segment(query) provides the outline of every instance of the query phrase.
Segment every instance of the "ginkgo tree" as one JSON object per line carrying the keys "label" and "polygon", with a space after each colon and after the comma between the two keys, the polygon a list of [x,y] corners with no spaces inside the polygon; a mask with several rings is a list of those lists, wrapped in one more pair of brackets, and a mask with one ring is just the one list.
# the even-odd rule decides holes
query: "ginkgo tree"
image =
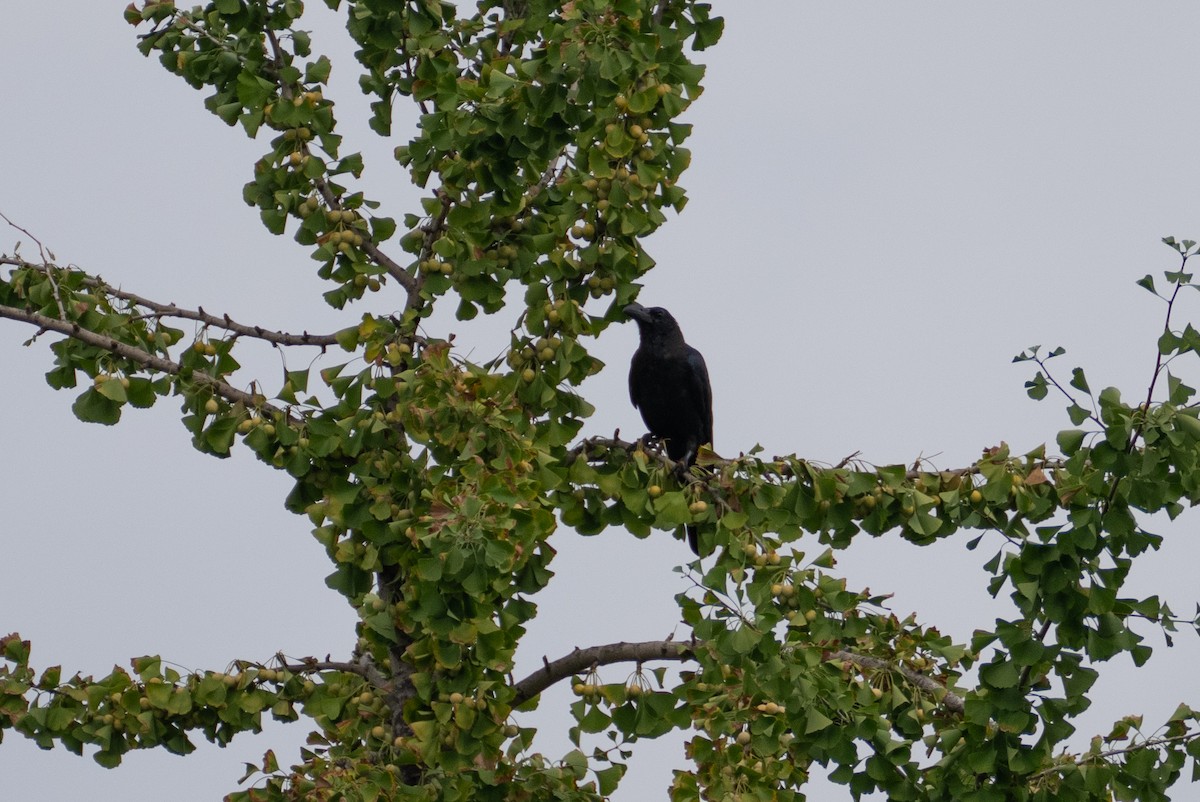
{"label": "ginkgo tree", "polygon": [[[1128,401],[1113,387],[1093,392],[1083,370],[1053,371],[1060,349],[1020,354],[1034,369],[1029,395],[1064,397],[1071,426],[1055,436],[1056,453],[987,447],[977,463],[953,470],[852,461],[826,468],[794,456],[702,454],[694,471],[682,474],[652,442],[580,436],[591,410],[579,387],[602,367],[587,346],[616,321],[654,263],[642,241],[683,206],[689,127],[678,118],[701,91],[702,68],[691,55],[718,42],[722,25],[707,4],[688,0],[483,0],[473,9],[435,0],[326,0],[344,12],[375,134],[395,140],[394,161],[424,193],[419,209],[389,210],[356,187],[365,166],[338,128],[328,59],[313,53],[299,0],[220,0],[186,11],[167,1],[128,6],[141,51],[206,95],[208,110],[267,146],[243,192],[272,234],[290,234],[309,254],[346,326],[328,334],[293,333],[143,296],[40,252],[1,257],[0,316],[54,336],[50,386],[73,390],[79,419],[105,424],[173,395],[197,450],[220,457],[242,447],[295,481],[286,506],[309,519],[333,566],[327,580],[359,614],[355,652],[337,658],[283,658],[184,673],[151,655],[100,678],[37,667],[32,645],[15,633],[0,639],[0,733],[88,754],[111,768],[132,748],[189,753],[197,736],[224,744],[270,717],[311,727],[310,745],[290,767],[268,754],[251,787],[230,799],[597,800],[612,794],[626,770],[623,750],[594,748],[588,736],[607,733],[621,745],[684,730],[690,770],[677,772],[668,795],[677,800],[801,800],[810,775],[827,773],[855,798],[877,790],[896,800],[1159,800],[1200,755],[1200,714],[1183,704],[1163,723],[1125,717],[1081,752],[1066,749],[1099,671],[1117,655],[1149,661],[1148,632],[1196,626],[1158,598],[1129,596],[1124,584],[1134,560],[1161,542],[1143,526],[1149,513],[1179,515],[1200,497],[1200,408],[1169,362],[1200,348],[1200,332],[1176,319],[1196,243],[1166,239],[1177,259],[1161,278],[1138,282],[1165,306],[1149,383]],[[698,523],[706,557],[693,565],[698,588],[676,597],[689,637],[568,649],[528,676],[514,676],[514,656],[552,573],[548,537],[561,525],[587,535],[615,527],[637,536]],[[891,531],[918,545],[958,537],[973,549],[990,533],[1002,542],[980,581],[1011,601],[1009,618],[982,620],[971,642],[958,644],[834,572],[834,557],[857,537]],[[472,363],[429,320],[439,303],[461,318],[504,315],[513,326],[497,360]],[[526,717],[556,682],[572,686],[575,751],[542,755]],[[239,347],[258,340],[282,349],[325,349],[313,368],[290,370],[279,388],[235,377]],[[395,314],[363,314],[353,303],[379,293],[394,298]],[[621,661],[638,666],[628,683],[603,684],[598,669]],[[393,130],[400,102],[420,110],[414,130]]]}

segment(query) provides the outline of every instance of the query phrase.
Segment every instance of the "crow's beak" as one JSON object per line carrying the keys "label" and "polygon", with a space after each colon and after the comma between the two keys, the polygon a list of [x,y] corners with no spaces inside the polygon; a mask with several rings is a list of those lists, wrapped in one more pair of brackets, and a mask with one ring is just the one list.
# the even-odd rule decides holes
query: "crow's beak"
{"label": "crow's beak", "polygon": [[627,317],[642,322],[649,322],[649,317],[646,308],[637,303],[633,303],[623,308],[622,310]]}

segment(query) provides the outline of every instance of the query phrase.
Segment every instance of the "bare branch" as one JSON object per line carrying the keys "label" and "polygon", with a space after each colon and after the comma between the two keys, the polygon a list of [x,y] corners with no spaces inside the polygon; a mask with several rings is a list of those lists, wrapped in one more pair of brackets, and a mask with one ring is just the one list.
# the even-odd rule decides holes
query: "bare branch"
{"label": "bare branch", "polygon": [[576,648],[570,654],[551,662],[544,662],[544,666],[515,684],[516,696],[513,704],[518,705],[532,698],[555,683],[593,666],[632,661],[641,662],[656,660],[689,661],[694,660],[693,647],[688,643],[664,640],[635,643],[622,642],[583,649]]}
{"label": "bare branch", "polygon": [[[182,375],[182,365],[169,359],[149,353],[142,349],[83,328],[72,322],[59,320],[40,314],[0,304],[0,317],[37,325],[42,331],[54,331],[94,346],[102,348],[151,370],[173,375]],[[190,375],[191,380],[207,386],[216,394],[234,403],[241,403],[250,408],[256,408],[285,417],[290,425],[298,426],[303,422],[281,409],[263,401],[261,397],[238,389],[221,380],[202,373],[194,372]]]}

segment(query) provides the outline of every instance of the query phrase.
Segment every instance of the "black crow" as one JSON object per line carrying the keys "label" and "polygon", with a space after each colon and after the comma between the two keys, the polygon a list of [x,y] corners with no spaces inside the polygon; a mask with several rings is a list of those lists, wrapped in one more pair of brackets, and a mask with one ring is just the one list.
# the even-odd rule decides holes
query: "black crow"
{"label": "black crow", "polygon": [[[664,441],[668,456],[684,470],[694,464],[700,446],[713,443],[711,387],[704,359],[696,349],[686,344],[678,324],[666,309],[632,304],[622,310],[639,325],[640,345],[632,358],[629,379],[630,397],[652,435]],[[699,552],[696,527],[689,524],[687,531],[689,545],[698,556]]]}

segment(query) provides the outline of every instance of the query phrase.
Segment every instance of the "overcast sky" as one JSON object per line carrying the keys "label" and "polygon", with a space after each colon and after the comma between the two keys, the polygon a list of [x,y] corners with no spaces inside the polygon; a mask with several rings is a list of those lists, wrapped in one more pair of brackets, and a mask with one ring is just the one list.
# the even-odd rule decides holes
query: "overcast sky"
{"label": "overcast sky", "polygon": [[[1133,281],[1176,266],[1161,236],[1200,237],[1200,109],[1194,39],[1200,20],[1196,2],[1128,2],[824,3],[714,2],[728,22],[723,42],[700,57],[709,67],[705,93],[687,116],[695,125],[688,208],[646,244],[659,262],[640,299],[670,309],[707,360],[714,390],[716,450],[731,455],[754,446],[833,463],[854,451],[880,465],[925,456],[941,467],[962,466],[1002,439],[1025,452],[1070,425],[1057,398],[1034,404],[1021,388],[1031,372],[1009,359],[1029,344],[1066,346],[1060,370],[1083,364],[1094,387],[1117,385],[1130,397],[1145,393],[1164,308]],[[75,395],[46,386],[50,337],[22,349],[33,329],[0,320],[0,506],[0,630],[32,638],[34,665],[101,675],[137,655],[156,653],[186,669],[222,669],[230,660],[349,653],[355,615],[322,581],[331,568],[305,520],[282,510],[289,481],[242,452],[223,462],[192,451],[172,398],[109,428],[79,423],[69,411]],[[0,6],[0,210],[41,238],[58,256],[140,294],[284,330],[330,331],[360,316],[365,307],[331,310],[305,249],[266,232],[240,193],[266,143],[250,142],[203,109],[202,96],[135,51],[135,31],[120,19],[124,1],[66,0]],[[579,646],[665,637],[678,627],[673,596],[687,585],[673,569],[691,557],[667,532],[640,541],[614,529],[589,539],[561,529],[554,537],[557,579],[543,595],[517,674]],[[289,765],[308,730],[301,722],[180,758],[161,752],[132,753],[112,772],[59,749],[45,753],[10,731],[0,749],[0,772],[8,799],[216,799],[237,787],[242,765],[271,748]],[[982,566],[998,543],[968,553],[966,534],[922,550],[891,535],[857,545],[838,565],[853,586],[894,593],[895,613],[916,612],[961,641],[1009,608],[985,595]],[[1138,673],[1120,658],[1095,688],[1099,698],[1081,726],[1078,745],[1126,713],[1145,712],[1155,726],[1182,701],[1197,703],[1197,638],[1186,632]],[[349,151],[357,137],[375,175],[367,186],[398,219],[417,198],[388,159],[392,146],[355,124],[366,116],[339,21],[316,2],[309,3],[315,48],[335,58],[333,89]],[[1181,615],[1194,610],[1198,513],[1158,527],[1167,544],[1133,573],[1131,591],[1162,594]],[[626,393],[626,363],[637,342],[633,327],[613,327],[596,347],[611,367],[584,386],[597,411],[589,432],[643,431]],[[664,799],[671,768],[685,766],[679,739],[639,746],[617,800]],[[486,357],[504,346],[507,319],[441,328]],[[237,379],[278,386],[279,357],[264,350]],[[547,693],[545,726],[564,730],[566,695]],[[559,736],[541,743],[550,755],[568,749]],[[0,251],[25,237],[0,229]],[[1183,378],[1200,383],[1195,364],[1180,362]],[[604,681],[621,681],[628,668],[602,670]],[[366,308],[398,307],[399,295]]]}

